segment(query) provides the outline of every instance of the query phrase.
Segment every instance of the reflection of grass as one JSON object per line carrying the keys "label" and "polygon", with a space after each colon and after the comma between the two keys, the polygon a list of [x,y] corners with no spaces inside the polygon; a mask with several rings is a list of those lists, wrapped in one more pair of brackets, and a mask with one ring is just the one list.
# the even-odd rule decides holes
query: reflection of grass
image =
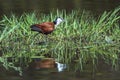
{"label": "reflection of grass", "polygon": [[[120,10],[120,8],[118,8],[113,11],[109,12],[105,12],[100,16],[98,18],[94,18],[93,16],[89,14],[85,11],[81,13],[82,12],[77,11],[73,11],[69,14],[65,11],[61,11],[53,12],[49,15],[40,14],[38,17],[35,13],[29,14],[24,14],[20,17],[14,16],[16,15],[11,15],[11,17],[4,16],[2,21],[1,19],[0,23],[1,27],[0,35],[1,49],[2,47],[3,56],[0,58],[3,58],[7,56],[11,56],[16,58],[15,62],[19,61],[19,57],[23,57],[28,58],[24,61],[30,62],[28,61],[33,56],[39,56],[52,57],[56,59],[61,62],[70,63],[74,60],[78,62],[81,67],[82,68],[84,64],[88,61],[92,61],[92,64],[96,64],[96,60],[97,62],[99,58],[101,58],[106,62],[112,64],[112,66],[116,66],[117,64],[118,59],[120,51],[119,49],[120,39],[120,32],[118,20],[120,19],[120,15],[119,17],[118,13]],[[58,16],[62,16],[65,20],[65,22],[58,27],[52,34],[48,35],[48,40],[49,40],[48,44],[38,45],[34,44],[36,43],[45,39],[42,35],[43,34],[37,35],[34,39],[35,32],[31,32],[30,28],[30,24],[31,25],[35,23],[40,23],[46,21],[52,21]],[[106,37],[112,41],[112,42],[106,40],[105,37]]]}

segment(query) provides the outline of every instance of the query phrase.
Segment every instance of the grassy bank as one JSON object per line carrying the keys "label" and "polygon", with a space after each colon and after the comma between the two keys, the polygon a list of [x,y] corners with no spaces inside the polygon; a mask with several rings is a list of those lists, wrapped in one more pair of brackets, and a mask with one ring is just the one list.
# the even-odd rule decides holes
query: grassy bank
{"label": "grassy bank", "polygon": [[[0,22],[0,48],[2,52],[2,54],[1,59],[0,57],[1,62],[8,64],[6,61],[1,61],[6,59],[6,57],[12,57],[14,58],[12,63],[18,62],[20,57],[25,57],[24,62],[28,62],[27,63],[31,61],[31,57],[37,56],[52,57],[56,59],[57,61],[66,63],[77,62],[79,65],[78,69],[79,68],[83,69],[83,67],[88,61],[92,63],[93,64],[97,64],[100,58],[101,59],[105,61],[103,62],[110,64],[115,68],[118,64],[120,49],[120,25],[119,23],[120,17],[118,12],[120,12],[120,8],[115,9],[115,10],[108,12],[105,11],[103,14],[97,17],[92,16],[91,14],[85,11],[82,12],[73,10],[71,13],[66,13],[66,11],[65,10],[61,11],[54,11],[50,13],[52,14],[39,14],[39,15],[35,13],[25,13],[19,17],[15,15],[14,14],[9,17],[8,17],[4,15],[2,20]],[[30,25],[31,25],[35,23],[40,23],[46,21],[52,21],[59,16],[65,18],[65,22],[59,25],[59,26],[52,34],[48,35],[48,40],[47,44],[37,44],[40,42],[45,40],[45,36],[41,34],[40,34],[35,37],[36,32],[32,32],[30,29]]]}

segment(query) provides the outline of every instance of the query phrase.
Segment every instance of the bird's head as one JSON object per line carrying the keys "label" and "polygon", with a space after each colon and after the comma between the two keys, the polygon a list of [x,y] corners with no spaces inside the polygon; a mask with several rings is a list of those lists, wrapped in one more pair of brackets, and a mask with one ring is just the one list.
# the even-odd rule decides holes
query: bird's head
{"label": "bird's head", "polygon": [[60,23],[64,21],[65,20],[60,17],[58,17],[55,19],[56,20],[52,22],[56,25],[54,26],[56,26],[60,24]]}

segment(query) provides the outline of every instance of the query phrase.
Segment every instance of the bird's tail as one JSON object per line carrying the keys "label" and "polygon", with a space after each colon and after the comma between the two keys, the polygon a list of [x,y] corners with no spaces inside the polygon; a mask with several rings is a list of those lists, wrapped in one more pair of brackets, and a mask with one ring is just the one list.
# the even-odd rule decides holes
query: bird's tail
{"label": "bird's tail", "polygon": [[35,25],[31,25],[30,27],[32,31],[42,32],[40,31],[42,30]]}

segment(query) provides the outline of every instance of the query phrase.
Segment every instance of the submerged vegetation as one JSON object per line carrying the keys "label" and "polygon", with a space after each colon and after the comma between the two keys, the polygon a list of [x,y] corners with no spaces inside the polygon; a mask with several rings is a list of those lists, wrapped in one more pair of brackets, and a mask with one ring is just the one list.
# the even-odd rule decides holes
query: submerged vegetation
{"label": "submerged vegetation", "polygon": [[[120,8],[118,8],[113,11],[107,12],[106,11],[101,15],[97,17],[92,16],[91,13],[84,11],[82,12],[73,10],[71,13],[66,13],[66,11],[65,10],[61,11],[57,10],[58,11],[54,11],[49,14],[41,14],[37,15],[36,13],[25,13],[19,17],[15,15],[14,14],[9,17],[8,17],[4,15],[2,20],[0,22],[0,48],[2,56],[1,55],[0,60],[5,66],[9,65],[10,67],[16,63],[22,64],[24,62],[27,66],[27,63],[31,62],[31,58],[36,57],[42,56],[45,57],[51,57],[55,59],[60,62],[62,62],[68,64],[74,62],[75,62],[80,66],[76,68],[78,68],[83,69],[87,62],[91,62],[94,66],[99,60],[103,60],[106,63],[112,65],[112,67],[116,68],[118,67],[118,63],[120,51],[120,23],[119,25],[120,18],[119,14],[120,10]],[[48,41],[46,44],[40,44],[41,41],[42,43],[45,39],[45,35],[40,34],[36,36],[35,37],[36,32],[32,32],[30,29],[30,25],[34,24],[35,23],[40,23],[46,21],[52,21],[59,16],[65,18],[65,22],[59,25],[59,26],[54,32],[49,35],[47,35]],[[9,63],[7,59],[8,57],[12,57],[12,63]],[[23,58],[25,59],[20,59]]]}

